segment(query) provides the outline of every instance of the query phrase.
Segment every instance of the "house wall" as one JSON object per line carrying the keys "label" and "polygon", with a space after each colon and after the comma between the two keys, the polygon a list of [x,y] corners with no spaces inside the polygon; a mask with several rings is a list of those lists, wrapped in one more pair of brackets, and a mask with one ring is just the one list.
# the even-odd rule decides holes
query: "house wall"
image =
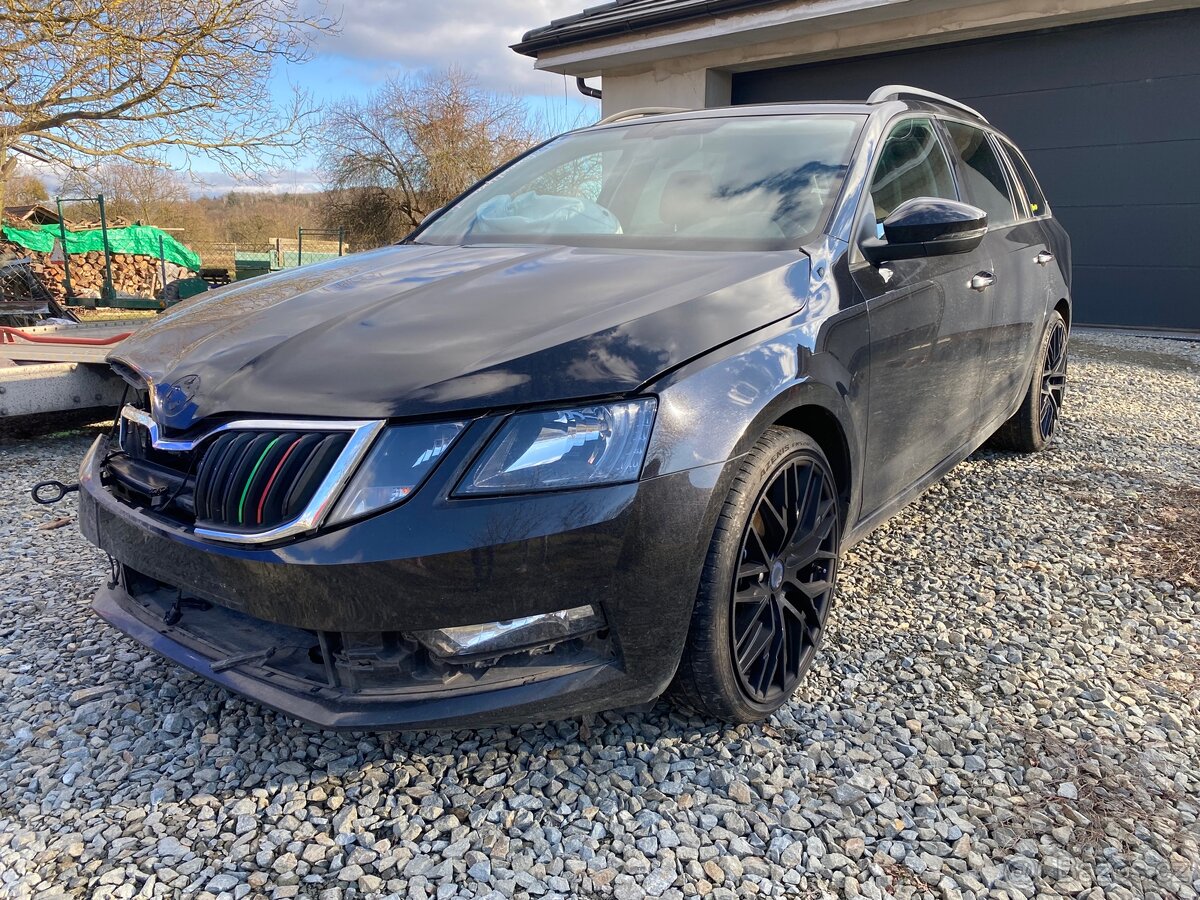
{"label": "house wall", "polygon": [[604,75],[602,114],[606,115],[634,108],[652,106],[678,107],[690,109],[728,105],[731,101],[732,72],[716,69],[697,68],[680,71],[663,71],[653,70],[627,75]]}

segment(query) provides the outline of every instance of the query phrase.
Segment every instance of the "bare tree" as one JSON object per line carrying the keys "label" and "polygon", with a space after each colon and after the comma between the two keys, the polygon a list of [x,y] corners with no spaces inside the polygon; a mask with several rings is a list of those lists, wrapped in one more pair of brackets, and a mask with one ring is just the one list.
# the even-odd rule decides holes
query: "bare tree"
{"label": "bare tree", "polygon": [[323,163],[332,190],[325,220],[331,225],[346,225],[354,247],[372,247],[397,239],[421,222],[428,213],[446,203],[475,181],[544,137],[544,130],[528,112],[519,97],[485,90],[473,76],[453,67],[439,73],[390,79],[364,101],[344,100],[326,110],[326,148]]}
{"label": "bare tree", "polygon": [[48,193],[44,181],[36,175],[19,171],[10,177],[8,191],[8,204],[13,205],[31,204],[48,200]]}
{"label": "bare tree", "polygon": [[326,192],[321,210],[321,224],[330,229],[343,228],[348,243],[356,250],[370,249],[397,241],[413,229],[412,218],[402,212],[394,191],[381,187],[358,187],[335,188]]}
{"label": "bare tree", "polygon": [[281,109],[269,93],[272,64],[306,60],[311,35],[333,25],[323,12],[307,13],[319,0],[189,0],[180,4],[155,0],[0,0],[0,207],[19,154],[72,168],[81,159],[105,157],[152,164],[165,146],[215,159],[229,171],[243,171],[287,157],[301,141],[314,110],[299,92]]}
{"label": "bare tree", "polygon": [[[188,199],[189,187],[183,175],[165,166],[131,162],[117,159],[105,161],[95,168],[73,172],[63,185],[64,191],[77,195],[104,195],[108,213],[147,224],[159,224],[175,205]],[[99,211],[87,211],[95,217]]]}

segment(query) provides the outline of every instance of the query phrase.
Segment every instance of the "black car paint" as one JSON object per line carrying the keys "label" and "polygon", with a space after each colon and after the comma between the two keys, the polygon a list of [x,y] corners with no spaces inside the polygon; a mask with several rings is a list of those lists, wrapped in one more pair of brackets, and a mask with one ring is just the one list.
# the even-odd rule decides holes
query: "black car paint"
{"label": "black car paint", "polygon": [[230,413],[361,418],[399,418],[616,395],[634,391],[657,375],[728,340],[796,312],[807,288],[807,259],[791,251],[722,254],[545,246],[440,246],[407,244],[345,258],[197,297],[125,341],[118,354],[165,393],[182,378],[199,379],[200,388],[187,404],[159,404],[162,424],[182,432],[201,418]]}
{"label": "black car paint", "polygon": [[907,200],[895,209],[882,223],[884,238],[864,238],[859,244],[860,252],[876,265],[899,260],[970,252],[976,249],[987,231],[987,214],[983,210],[958,201],[924,197]]}
{"label": "black car paint", "polygon": [[[990,234],[977,252],[896,262],[887,281],[852,246],[875,148],[895,117],[947,115],[940,107],[909,100],[873,106],[824,236],[795,252],[700,254],[538,247],[405,245],[305,269],[198,300],[122,346],[118,358],[151,379],[161,400],[185,376],[193,396],[158,412],[165,424],[183,430],[200,418],[241,414],[471,418],[471,424],[424,487],[398,508],[273,547],[245,547],[208,542],[127,508],[102,488],[99,440],[82,465],[80,526],[91,540],[137,570],[267,620],[341,630],[412,629],[490,621],[594,601],[610,618],[620,662],[601,675],[575,673],[517,691],[448,696],[434,703],[319,704],[272,689],[238,671],[215,673],[157,626],[139,625],[119,602],[119,585],[97,599],[100,615],[205,676],[326,727],[408,727],[542,719],[652,699],[669,684],[681,650],[708,541],[740,458],[769,424],[783,421],[813,430],[843,478],[844,544],[852,544],[982,443],[1020,404],[1046,316],[1069,297],[1069,243],[1052,217],[1025,221]],[[514,407],[641,393],[657,395],[659,412],[639,483],[518,497],[450,498],[451,489],[506,413]],[[832,104],[700,112],[693,115],[785,114]],[[998,285],[982,293],[967,290],[971,274],[997,267]],[[1053,266],[1019,266],[1044,248],[1054,251]],[[1000,302],[1010,280],[1022,286],[1015,305]]]}
{"label": "black car paint", "polygon": [[[215,548],[134,520],[126,508],[85,481],[80,516],[82,531],[119,559],[133,562],[140,572],[172,584],[187,584],[190,593],[264,619],[310,628],[346,631],[406,630],[511,618],[562,609],[566,596],[572,606],[591,601],[602,608],[619,641],[622,665],[592,677],[595,689],[578,694],[577,672],[568,679],[574,689],[561,699],[562,683],[543,684],[535,693],[536,706],[514,711],[509,692],[445,698],[440,709],[398,703],[348,704],[311,709],[275,702],[284,710],[331,727],[432,726],[451,719],[460,724],[566,715],[574,710],[645,701],[665,689],[681,651],[694,592],[687,584],[697,574],[694,542],[683,540],[664,548],[661,534],[684,535],[703,527],[720,464],[626,485],[546,494],[533,498],[447,499],[445,491],[416,492],[411,502],[352,526],[272,549]],[[113,600],[97,611],[124,630],[135,616]],[[191,664],[206,677],[244,691],[236,670],[219,674]],[[484,719],[463,719],[464,707],[486,709]],[[85,463],[85,479],[99,477],[94,459]],[[155,647],[183,664],[167,642]],[[464,453],[446,463],[460,472]],[[643,602],[649,590],[655,603]]]}

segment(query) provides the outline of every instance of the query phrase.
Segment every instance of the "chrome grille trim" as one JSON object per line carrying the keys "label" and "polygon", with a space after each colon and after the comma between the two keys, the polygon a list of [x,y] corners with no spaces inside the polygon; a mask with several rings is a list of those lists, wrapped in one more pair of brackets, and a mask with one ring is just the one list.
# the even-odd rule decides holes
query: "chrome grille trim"
{"label": "chrome grille trim", "polygon": [[385,420],[244,419],[224,423],[192,439],[169,439],[163,435],[157,423],[149,413],[127,405],[122,409],[119,419],[119,440],[123,446],[127,421],[145,428],[155,449],[173,452],[190,452],[218,434],[230,431],[265,431],[350,432],[349,440],[300,515],[275,527],[258,531],[230,531],[196,526],[193,531],[196,536],[210,540],[245,545],[274,542],[314,529],[319,526],[380,431],[385,427]]}

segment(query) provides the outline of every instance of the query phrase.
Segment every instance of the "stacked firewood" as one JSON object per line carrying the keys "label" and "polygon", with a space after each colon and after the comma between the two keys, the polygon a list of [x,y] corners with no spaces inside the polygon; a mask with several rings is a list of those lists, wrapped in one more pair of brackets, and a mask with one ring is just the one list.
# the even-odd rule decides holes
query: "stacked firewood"
{"label": "stacked firewood", "polygon": [[[111,267],[113,287],[118,294],[151,298],[158,295],[163,286],[161,267],[158,258],[127,254],[111,254]],[[104,253],[95,251],[82,254],[71,254],[69,258],[72,293],[79,298],[99,298],[105,279]],[[40,253],[5,242],[0,244],[0,251],[9,250],[15,255],[31,257],[31,270],[55,298],[60,300],[65,297],[65,282],[64,265],[50,263],[50,254]],[[179,267],[168,262],[168,282],[179,276]]]}
{"label": "stacked firewood", "polygon": [[[150,257],[124,254],[111,254],[111,274],[113,286],[117,294],[147,297],[153,297],[163,285],[158,261]],[[78,296],[98,295],[105,281],[105,258],[102,252],[94,251],[83,254],[72,254],[69,259],[72,290]],[[61,271],[63,266],[50,266]]]}
{"label": "stacked firewood", "polygon": [[62,302],[65,298],[65,291],[63,267],[49,263],[49,254],[41,254],[26,250],[26,254],[31,258],[30,268],[35,277],[43,284],[55,300]]}

